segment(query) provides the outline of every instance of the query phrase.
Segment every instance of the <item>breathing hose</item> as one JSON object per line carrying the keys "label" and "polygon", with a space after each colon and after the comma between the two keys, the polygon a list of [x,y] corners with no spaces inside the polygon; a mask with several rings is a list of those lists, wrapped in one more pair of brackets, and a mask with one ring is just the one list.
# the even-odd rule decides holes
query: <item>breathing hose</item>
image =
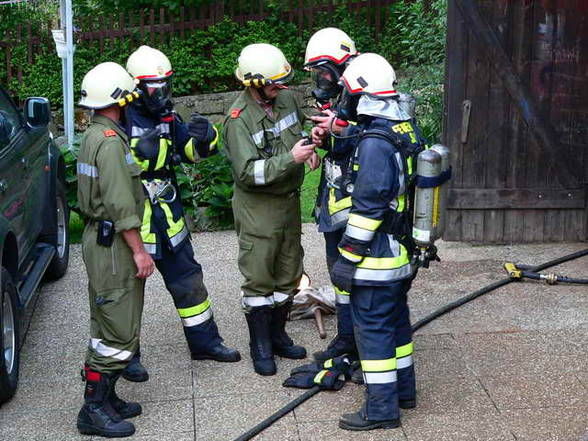
{"label": "breathing hose", "polygon": [[[488,285],[437,310],[415,323],[412,327],[413,333],[432,321],[453,310],[485,294],[519,279],[512,277],[508,277]],[[317,385],[310,389],[249,430],[238,437],[233,441],[247,441],[254,437],[301,404],[321,391]],[[518,265],[519,269],[523,267],[529,272],[536,273],[545,269],[588,255],[588,248],[583,250],[558,258],[536,266],[528,266]],[[585,283],[583,279],[570,279],[573,280],[580,280],[580,282],[569,282],[572,283]]]}

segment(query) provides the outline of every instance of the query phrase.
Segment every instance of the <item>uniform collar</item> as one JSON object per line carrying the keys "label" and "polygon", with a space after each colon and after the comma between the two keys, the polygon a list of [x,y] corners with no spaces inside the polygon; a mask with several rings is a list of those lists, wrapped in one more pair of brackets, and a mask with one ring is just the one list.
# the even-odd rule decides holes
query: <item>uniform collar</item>
{"label": "uniform collar", "polygon": [[126,141],[128,141],[128,138],[122,126],[118,123],[103,115],[95,114],[92,117],[92,122],[95,123],[100,124],[104,126],[108,129],[112,129],[122,138]]}
{"label": "uniform collar", "polygon": [[[245,102],[246,105],[250,106],[253,114],[253,118],[254,118],[256,122],[261,122],[265,118],[271,119],[264,110],[257,102],[248,89],[245,89],[243,93]],[[286,103],[284,100],[283,94],[279,93],[273,104],[273,120],[276,121],[279,119],[281,113],[280,110],[286,107]]]}

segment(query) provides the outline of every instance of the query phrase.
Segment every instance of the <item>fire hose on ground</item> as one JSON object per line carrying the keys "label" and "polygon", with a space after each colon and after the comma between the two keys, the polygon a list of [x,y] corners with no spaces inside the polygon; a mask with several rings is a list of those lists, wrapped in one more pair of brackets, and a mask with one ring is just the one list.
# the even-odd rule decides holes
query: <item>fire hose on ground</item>
{"label": "fire hose on ground", "polygon": [[[551,274],[541,274],[540,272],[548,268],[588,255],[588,248],[583,250],[558,258],[536,266],[509,263],[505,264],[505,268],[509,274],[509,277],[499,280],[450,303],[418,321],[412,327],[413,333],[434,320],[459,307],[485,294],[516,281],[519,281],[526,277],[536,280],[544,280],[550,284],[561,283],[584,284],[588,284],[588,279],[578,278],[573,278]],[[248,441],[316,394],[322,390],[317,386],[315,386],[293,400],[273,414],[234,440],[236,441]]]}

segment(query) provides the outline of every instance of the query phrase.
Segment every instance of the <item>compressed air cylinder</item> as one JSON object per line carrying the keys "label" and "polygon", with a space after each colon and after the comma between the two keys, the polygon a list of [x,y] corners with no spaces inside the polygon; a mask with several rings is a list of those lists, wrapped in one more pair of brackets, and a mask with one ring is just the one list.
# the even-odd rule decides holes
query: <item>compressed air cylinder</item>
{"label": "compressed air cylinder", "polygon": [[438,237],[437,228],[439,224],[439,213],[440,191],[439,187],[430,186],[428,185],[441,175],[442,157],[436,150],[429,149],[423,151],[418,155],[417,162],[417,180],[415,192],[413,228],[413,238],[418,247],[425,248],[433,244]]}
{"label": "compressed air cylinder", "polygon": [[[446,220],[446,207],[447,195],[449,184],[447,180],[441,185],[438,211],[439,213],[439,220],[436,233],[437,238],[440,238],[443,234],[445,230]],[[435,151],[440,154],[442,159],[441,164],[441,173],[446,176],[450,173],[450,150],[445,146],[441,144],[436,144],[431,147],[431,150]]]}

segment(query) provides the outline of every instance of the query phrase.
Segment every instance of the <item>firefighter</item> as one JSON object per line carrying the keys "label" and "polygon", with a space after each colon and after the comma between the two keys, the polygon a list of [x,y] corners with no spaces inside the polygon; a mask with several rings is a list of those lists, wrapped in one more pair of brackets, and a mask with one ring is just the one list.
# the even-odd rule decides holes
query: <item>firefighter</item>
{"label": "firefighter", "polygon": [[375,54],[362,54],[352,61],[341,77],[345,95],[360,97],[356,104],[349,100],[348,113],[355,116],[362,131],[354,153],[350,176],[346,180],[352,188],[352,204],[348,222],[339,247],[340,255],[333,267],[333,281],[339,288],[351,292],[351,307],[357,345],[367,391],[365,404],[360,411],[342,416],[339,426],[349,430],[364,430],[399,427],[400,421],[399,408],[411,408],[416,406],[416,395],[412,339],[407,296],[415,269],[411,262],[414,245],[411,236],[411,182],[416,166],[416,156],[427,144],[410,114],[403,109],[399,103],[394,70],[384,58]]}
{"label": "firefighter", "polygon": [[[327,152],[323,159],[323,166],[315,208],[315,216],[319,232],[323,233],[325,241],[327,266],[330,274],[339,255],[338,245],[342,237],[347,221],[351,204],[351,195],[342,184],[342,180],[350,161],[356,139],[353,135],[357,130],[355,122],[338,118],[333,110],[340,111],[333,103],[339,99],[343,88],[339,83],[340,77],[350,61],[358,55],[354,41],[342,30],[335,28],[325,28],[316,32],[309,40],[306,50],[304,67],[311,72],[315,87],[312,94],[316,101],[321,114],[310,118],[320,127],[332,133],[330,139],[323,143],[323,147]],[[316,360],[323,361],[343,355],[356,353],[351,314],[349,293],[334,287],[336,294],[337,334],[325,350],[312,354]]]}
{"label": "firefighter", "polygon": [[296,359],[306,358],[306,348],[295,345],[286,332],[285,327],[292,300],[302,275],[302,262],[300,200],[300,188],[303,182],[305,161],[314,169],[318,166],[319,157],[314,151],[315,144],[308,144],[303,133],[304,116],[294,96],[285,86],[293,73],[283,54],[277,47],[267,44],[253,44],[242,49],[235,75],[245,89],[232,105],[224,124],[225,147],[230,160],[235,183],[232,203],[239,246],[238,265],[245,280],[241,288],[242,302],[250,334],[250,349],[255,372],[261,375],[274,375],[276,371],[274,355]]}
{"label": "firefighter", "polygon": [[139,231],[143,214],[144,198],[139,168],[132,159],[127,137],[120,123],[122,107],[135,89],[135,82],[122,66],[110,62],[100,64],[88,72],[82,81],[80,106],[94,111],[92,123],[85,133],[81,143],[77,166],[79,205],[86,221],[82,242],[83,257],[88,276],[91,334],[83,374],[86,383],[83,406],[78,415],[77,426],[80,433],[110,437],[131,436],[135,431],[134,424],[124,420],[141,414],[141,406],[137,403],[123,401],[116,394],[114,385],[138,348],[145,279],[154,271],[154,262],[143,246]]}
{"label": "firefighter", "polygon": [[[182,162],[192,164],[217,152],[218,135],[213,125],[205,118],[195,113],[186,125],[174,111],[171,96],[173,70],[168,58],[160,51],[147,46],[142,46],[128,57],[127,69],[134,78],[138,80],[141,98],[128,107],[126,129],[129,136],[132,156],[141,169],[141,177],[146,197],[141,233],[144,246],[153,258],[178,311],[192,359],[210,359],[223,362],[236,362],[240,360],[239,352],[224,346],[212,313],[211,304],[203,278],[202,266],[195,260],[188,230],[185,223],[181,200],[174,170],[174,166]],[[136,356],[124,375],[130,381],[144,381],[149,376],[140,362],[140,356]]]}

